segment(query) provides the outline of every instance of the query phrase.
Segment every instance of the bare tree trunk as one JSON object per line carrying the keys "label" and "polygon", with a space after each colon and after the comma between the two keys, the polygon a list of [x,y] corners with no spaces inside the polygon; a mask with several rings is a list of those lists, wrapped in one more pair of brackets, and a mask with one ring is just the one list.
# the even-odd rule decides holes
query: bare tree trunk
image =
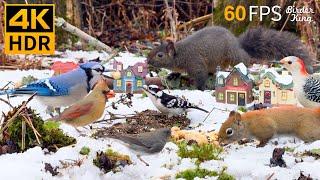
{"label": "bare tree trunk", "polygon": [[178,39],[176,29],[177,21],[177,17],[175,7],[174,8],[175,4],[175,0],[173,1],[174,5],[174,6],[172,7],[169,6],[168,1],[169,0],[164,0],[166,7],[166,8],[168,12],[168,18],[170,22],[169,21],[170,25],[171,37],[174,42]]}
{"label": "bare tree trunk", "polygon": [[[5,1],[4,0],[0,0],[0,47],[2,43],[3,45],[4,37],[4,28],[3,30],[4,26],[4,5]],[[0,49],[1,51],[1,47]]]}
{"label": "bare tree trunk", "polygon": [[66,0],[66,16],[69,22],[75,26],[79,28],[81,27],[81,23],[80,8],[80,1],[76,0]]}

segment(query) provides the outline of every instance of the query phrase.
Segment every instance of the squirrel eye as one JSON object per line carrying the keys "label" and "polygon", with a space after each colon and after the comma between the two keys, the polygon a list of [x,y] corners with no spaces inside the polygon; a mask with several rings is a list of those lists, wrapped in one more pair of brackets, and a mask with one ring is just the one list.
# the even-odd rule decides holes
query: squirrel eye
{"label": "squirrel eye", "polygon": [[288,61],[288,64],[292,64],[292,61]]}
{"label": "squirrel eye", "polygon": [[160,58],[164,57],[163,56],[163,54],[164,53],[161,52],[157,53],[157,56]]}
{"label": "squirrel eye", "polygon": [[227,136],[232,136],[233,134],[233,129],[231,128],[227,128],[226,131]]}

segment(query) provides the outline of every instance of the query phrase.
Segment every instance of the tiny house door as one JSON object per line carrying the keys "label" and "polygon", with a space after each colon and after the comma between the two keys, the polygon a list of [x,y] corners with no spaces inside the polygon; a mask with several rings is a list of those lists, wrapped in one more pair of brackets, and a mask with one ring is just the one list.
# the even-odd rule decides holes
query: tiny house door
{"label": "tiny house door", "polygon": [[271,104],[271,91],[264,91],[264,103],[269,104]]}
{"label": "tiny house door", "polygon": [[245,93],[238,93],[238,106],[245,106]]}
{"label": "tiny house door", "polygon": [[131,86],[133,85],[132,82],[133,81],[126,81],[126,93],[132,93],[133,88],[132,90],[133,87]]}

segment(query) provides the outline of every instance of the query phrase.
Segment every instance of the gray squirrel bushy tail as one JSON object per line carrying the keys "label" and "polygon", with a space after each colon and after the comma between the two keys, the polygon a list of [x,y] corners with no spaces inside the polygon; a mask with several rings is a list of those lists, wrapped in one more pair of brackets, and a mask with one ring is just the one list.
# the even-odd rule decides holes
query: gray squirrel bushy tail
{"label": "gray squirrel bushy tail", "polygon": [[312,72],[312,60],[307,50],[298,37],[293,34],[294,33],[276,31],[276,30],[259,27],[260,28],[255,28],[249,29],[245,32],[239,36],[238,40],[242,48],[254,59],[279,60],[287,56],[296,56],[304,60],[309,72]]}

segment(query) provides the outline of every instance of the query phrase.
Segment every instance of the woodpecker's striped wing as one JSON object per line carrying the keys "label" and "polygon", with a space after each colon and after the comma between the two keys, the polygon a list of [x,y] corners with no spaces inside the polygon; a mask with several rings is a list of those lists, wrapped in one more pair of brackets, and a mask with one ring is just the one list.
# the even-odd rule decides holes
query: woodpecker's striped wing
{"label": "woodpecker's striped wing", "polygon": [[320,103],[320,78],[316,76],[309,76],[311,77],[307,78],[305,85],[303,87],[304,92],[307,99],[314,102]]}
{"label": "woodpecker's striped wing", "polygon": [[187,108],[189,105],[188,101],[185,100],[181,98],[177,97],[167,94],[163,93],[163,95],[161,97],[161,102],[165,107],[170,108]]}

